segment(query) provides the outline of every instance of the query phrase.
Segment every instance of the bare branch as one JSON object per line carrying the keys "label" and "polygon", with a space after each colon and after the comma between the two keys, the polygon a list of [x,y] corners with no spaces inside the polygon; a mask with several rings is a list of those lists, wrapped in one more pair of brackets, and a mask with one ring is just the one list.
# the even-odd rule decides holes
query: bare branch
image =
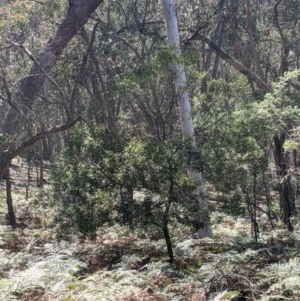
{"label": "bare branch", "polygon": [[76,119],[68,122],[64,124],[58,126],[54,126],[46,130],[28,138],[18,146],[14,148],[11,150],[7,150],[2,153],[2,157],[0,161],[0,176],[5,170],[5,169],[12,159],[19,155],[27,148],[46,136],[66,130],[70,128],[76,124],[80,119]]}
{"label": "bare branch", "polygon": [[[81,0],[76,2],[70,9],[65,18],[58,27],[56,32],[49,40],[47,44],[40,54],[36,59],[38,64],[34,63],[29,73],[28,77],[24,78],[21,82],[19,90],[15,96],[13,102],[23,111],[23,116],[27,113],[27,108],[31,108],[34,102],[36,96],[39,92],[46,78],[46,74],[49,74],[52,68],[57,61],[60,55],[70,41],[81,27],[86,23],[88,19],[95,10],[104,0]],[[23,117],[11,107],[7,113],[3,122],[2,129],[4,133],[12,134],[18,132],[19,127]],[[41,67],[42,67],[45,72],[41,72]]]}
{"label": "bare branch", "polygon": [[213,42],[209,39],[199,33],[198,34],[194,39],[195,40],[200,40],[204,42],[206,44],[219,56],[229,64],[239,71],[241,73],[245,75],[251,80],[256,83],[259,88],[266,92],[272,92],[272,89],[261,79],[256,75],[239,63],[232,58],[226,53],[221,49]]}
{"label": "bare branch", "polygon": [[75,94],[79,81],[80,76],[83,70],[85,65],[86,65],[88,56],[89,56],[95,40],[95,36],[97,27],[99,24],[99,22],[97,22],[94,27],[93,29],[91,38],[87,48],[86,53],[83,58],[81,65],[77,74],[75,82],[73,88],[71,96],[70,103],[73,104],[75,96]]}
{"label": "bare branch", "polygon": [[119,40],[134,52],[134,53],[139,60],[141,59],[141,57],[136,48],[124,39],[120,37],[118,37]]}
{"label": "bare branch", "polygon": [[[91,44],[90,55],[91,53],[91,58],[95,67],[96,72],[99,82],[100,82],[101,90],[103,94],[103,98],[104,98],[108,114],[109,127],[115,130],[116,126],[116,125],[112,107],[110,102],[108,93],[102,74],[94,49]],[[89,44],[88,37],[85,29],[83,27],[81,31],[81,32],[86,44]]]}
{"label": "bare branch", "polygon": [[31,60],[39,67],[51,84],[53,84],[57,89],[58,90],[62,100],[62,102],[68,116],[68,112],[70,112],[70,108],[69,108],[67,100],[63,91],[59,84],[49,76],[49,75],[34,57],[31,53],[22,43],[18,41],[18,43],[11,42],[12,44],[21,48],[22,49],[23,49],[30,59]]}

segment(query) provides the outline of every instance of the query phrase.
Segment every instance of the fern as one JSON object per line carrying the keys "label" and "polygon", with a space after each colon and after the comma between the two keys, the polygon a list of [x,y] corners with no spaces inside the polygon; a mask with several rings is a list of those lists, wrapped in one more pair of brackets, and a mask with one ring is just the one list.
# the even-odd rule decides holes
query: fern
{"label": "fern", "polygon": [[258,249],[259,247],[263,247],[263,244],[257,243],[255,241],[252,236],[243,234],[244,235],[239,235],[234,237],[227,241],[227,243],[231,250],[235,250],[239,252],[244,251],[250,248],[251,249]]}
{"label": "fern", "polygon": [[188,272],[176,269],[174,266],[169,264],[170,263],[158,262],[154,262],[147,265],[146,264],[147,270],[147,274],[148,276],[153,278],[157,277],[164,276],[171,278],[175,278],[182,279],[189,276],[189,274]]}
{"label": "fern", "polygon": [[2,277],[6,277],[8,276],[10,271],[13,269],[17,268],[20,265],[25,261],[25,254],[23,253],[15,253],[17,254],[12,253],[8,253],[4,251],[1,250],[0,253],[0,276]]}
{"label": "fern", "polygon": [[282,292],[289,291],[293,292],[300,289],[300,258],[294,258],[294,259],[284,263],[278,263],[271,265],[264,269],[259,272],[257,276],[261,279],[263,279],[258,282],[258,286],[266,289],[266,295],[263,300],[269,300],[267,296],[272,296],[274,299],[274,295]]}
{"label": "fern", "polygon": [[189,240],[185,240],[182,242],[178,243],[174,249],[174,253],[178,256],[181,256],[186,255],[184,256],[190,255],[193,250],[190,246],[197,243],[197,240],[195,239],[187,239]]}
{"label": "fern", "polygon": [[299,289],[300,289],[300,276],[296,275],[297,276],[291,276],[280,280],[280,281],[273,284],[270,287],[267,291],[267,293],[271,293],[275,291],[279,292],[282,291],[292,289],[292,290]]}
{"label": "fern", "polygon": [[97,273],[89,277],[83,281],[84,289],[79,292],[77,296],[78,300],[86,300],[90,301],[103,300],[118,300],[118,296],[129,296],[133,294],[141,293],[142,291],[153,290],[154,287],[149,278],[145,275],[141,273],[134,271],[124,271],[120,270],[116,271],[112,271],[98,272]]}
{"label": "fern", "polygon": [[65,290],[66,290],[66,284],[72,281],[76,273],[86,267],[86,264],[76,259],[69,256],[57,246],[51,245],[45,245],[45,256],[43,260],[35,261],[27,261],[28,268],[24,271],[11,273],[8,280],[0,283],[0,292],[1,290],[0,300],[6,300],[13,299],[13,295],[18,296],[34,294],[42,295],[46,292],[55,295],[59,294]]}
{"label": "fern", "polygon": [[76,244],[71,244],[67,242],[63,241],[62,241],[58,243],[60,244],[51,244],[49,243],[44,245],[44,255],[45,257],[58,256],[64,256],[68,257],[73,256],[77,251],[78,253],[78,248]]}
{"label": "fern", "polygon": [[262,301],[272,301],[276,300],[285,301],[294,301],[294,299],[293,298],[289,298],[282,295],[274,295],[270,296],[264,296],[259,300]]}
{"label": "fern", "polygon": [[246,277],[242,275],[234,274],[222,274],[224,275],[214,277],[211,279],[209,288],[209,292],[221,292],[227,289],[234,290],[248,289],[252,289],[254,286],[250,280]]}
{"label": "fern", "polygon": [[125,270],[132,269],[133,266],[139,264],[137,263],[141,262],[141,258],[135,255],[126,255],[121,258],[121,262],[116,264],[114,264],[112,265],[112,269]]}
{"label": "fern", "polygon": [[6,248],[8,245],[13,244],[14,244],[17,239],[17,232],[13,231],[11,227],[7,226],[0,226],[0,245],[2,248]]}

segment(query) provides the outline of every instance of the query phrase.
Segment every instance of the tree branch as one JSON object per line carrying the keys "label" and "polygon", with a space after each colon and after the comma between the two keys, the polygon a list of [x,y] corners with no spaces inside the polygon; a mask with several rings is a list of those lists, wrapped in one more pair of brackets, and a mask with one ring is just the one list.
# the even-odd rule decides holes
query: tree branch
{"label": "tree branch", "polygon": [[209,39],[199,33],[198,34],[194,39],[195,40],[200,40],[202,41],[210,47],[215,53],[229,64],[239,71],[241,73],[245,75],[251,80],[256,83],[259,88],[266,92],[272,92],[272,89],[261,79],[256,75],[239,63],[232,58],[226,53],[222,50],[213,42]]}
{"label": "tree branch", "polygon": [[[50,74],[51,69],[57,61],[60,55],[67,45],[77,32],[79,28],[85,24],[90,16],[103,0],[82,0],[75,3],[71,8],[62,23],[58,27],[56,32],[48,42],[46,46],[37,58],[36,60],[38,64],[34,63],[27,77],[22,79],[19,90],[15,96],[13,103],[17,105],[24,115],[27,111],[27,110],[31,108],[35,98],[39,92],[46,79],[46,74]],[[22,117],[17,111],[12,108],[10,108],[3,122],[3,134],[12,134],[17,132],[21,122],[22,122]],[[45,72],[40,72],[42,67]]]}
{"label": "tree branch", "polygon": [[32,145],[44,137],[48,135],[60,132],[68,129],[75,125],[80,119],[75,119],[77,120],[74,120],[58,126],[54,126],[46,130],[28,138],[18,146],[6,151],[2,152],[2,157],[0,161],[0,175],[2,176],[3,173],[8,164],[10,163],[12,159],[19,155],[28,147]]}

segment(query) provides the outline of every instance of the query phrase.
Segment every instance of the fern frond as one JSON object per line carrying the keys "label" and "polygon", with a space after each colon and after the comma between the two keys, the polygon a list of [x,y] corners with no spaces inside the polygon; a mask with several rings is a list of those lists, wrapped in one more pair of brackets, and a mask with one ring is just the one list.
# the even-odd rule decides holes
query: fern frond
{"label": "fern frond", "polygon": [[277,263],[273,264],[262,270],[256,276],[261,280],[258,282],[258,286],[264,288],[266,292],[266,299],[270,295],[274,296],[274,293],[281,293],[285,291],[289,291],[293,292],[300,289],[300,258],[296,258],[284,263]]}
{"label": "fern frond", "polygon": [[112,265],[112,269],[124,270],[133,269],[135,265],[137,265],[140,261],[141,263],[141,258],[135,255],[126,255],[121,258],[121,262]]}
{"label": "fern frond", "polygon": [[15,243],[15,242],[17,239],[17,232],[13,231],[13,230],[10,226],[6,226],[0,225],[0,245],[2,248],[6,248],[9,245]]}
{"label": "fern frond", "polygon": [[60,294],[66,290],[66,284],[73,281],[75,274],[87,266],[86,264],[72,257],[67,257],[67,255],[58,248],[54,246],[45,246],[46,253],[48,256],[38,258],[43,260],[33,261],[27,261],[28,268],[23,271],[11,274],[7,282],[0,283],[0,287],[2,294],[6,294],[6,298],[1,298],[1,300],[9,300],[13,295],[18,296],[25,295],[30,297],[31,294],[36,295],[43,294],[47,292],[50,294]]}
{"label": "fern frond", "polygon": [[4,251],[0,251],[0,276],[3,277],[8,276],[9,272],[13,269],[18,267],[20,265],[25,261],[25,254],[23,253],[15,253],[17,254],[12,253],[8,253]]}
{"label": "fern frond", "polygon": [[86,300],[90,301],[103,300],[107,301],[110,300],[126,300],[125,296],[135,295],[144,293],[148,291],[153,291],[154,287],[152,283],[149,278],[145,275],[132,270],[130,271],[116,270],[111,271],[98,272],[92,275],[83,281],[84,289],[80,291],[77,296],[79,300]]}
{"label": "fern frond", "polygon": [[211,279],[211,282],[209,288],[209,292],[219,292],[223,291],[227,289],[234,290],[249,289],[253,289],[254,285],[248,278],[242,275],[234,274],[223,274],[225,275],[218,276]]}
{"label": "fern frond", "polygon": [[271,285],[269,289],[268,288],[267,293],[271,293],[275,291],[280,292],[284,291],[285,290],[295,290],[300,289],[300,276],[291,276],[283,279],[281,279],[277,282]]}

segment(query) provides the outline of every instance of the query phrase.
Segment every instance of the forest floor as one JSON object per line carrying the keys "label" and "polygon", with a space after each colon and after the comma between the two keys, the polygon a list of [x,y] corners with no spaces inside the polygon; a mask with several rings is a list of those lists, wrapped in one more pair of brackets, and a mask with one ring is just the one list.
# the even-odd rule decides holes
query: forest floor
{"label": "forest floor", "polygon": [[164,239],[157,233],[152,233],[150,237],[140,233],[131,233],[127,228],[116,226],[100,230],[96,241],[82,241],[76,238],[71,242],[56,242],[55,233],[50,226],[54,215],[51,205],[52,193],[51,184],[46,184],[43,189],[36,187],[36,173],[32,171],[28,199],[25,200],[28,170],[26,165],[14,160],[11,170],[14,206],[19,225],[15,230],[7,225],[5,193],[5,181],[1,181],[0,200],[0,300],[11,301],[21,300],[26,301],[94,301],[98,300],[159,301],[168,300],[181,301],[186,300],[197,301],[212,300],[216,301],[229,300],[300,300],[300,222],[294,217],[295,232],[289,232],[284,230],[279,220],[273,222],[277,225],[273,229],[265,223],[257,244],[251,235],[250,220],[246,217],[233,217],[220,212],[216,205],[212,215],[214,239],[194,239],[188,228],[174,225],[170,230],[172,236],[175,255],[175,264],[169,264]]}

